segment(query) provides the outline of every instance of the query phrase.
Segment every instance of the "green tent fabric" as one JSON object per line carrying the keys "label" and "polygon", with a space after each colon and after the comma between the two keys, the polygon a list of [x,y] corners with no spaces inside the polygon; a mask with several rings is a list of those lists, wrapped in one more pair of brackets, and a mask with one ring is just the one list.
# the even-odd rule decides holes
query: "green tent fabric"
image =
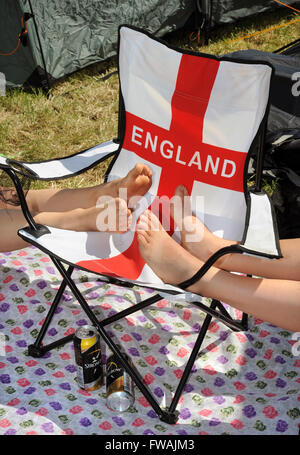
{"label": "green tent fabric", "polygon": [[[274,0],[108,0],[0,0],[0,76],[5,76],[7,87],[28,85],[49,87],[52,82],[91,64],[105,60],[117,53],[117,32],[119,25],[125,24],[138,26],[160,37],[185,25],[194,12],[208,33],[211,27],[217,24],[226,24],[245,17],[280,7]],[[288,5],[300,4],[300,0],[283,0]],[[25,24],[27,23],[28,32],[26,35]],[[20,32],[22,40],[18,40]]]}
{"label": "green tent fabric", "polygon": [[195,0],[189,0],[42,0],[0,0],[0,54],[10,53],[16,46],[18,41],[18,36],[21,31],[21,18],[27,13],[35,15],[27,20],[28,30],[28,44],[25,48],[21,43],[16,52],[11,55],[0,55],[0,71],[5,75],[8,87],[26,84],[34,85],[47,84],[77,70],[115,55],[117,50],[117,32],[120,24],[128,24],[141,27],[159,37],[183,26],[195,10]]}
{"label": "green tent fabric", "polygon": [[37,65],[31,52],[31,48],[25,47],[21,44],[18,45],[18,36],[21,31],[21,19],[23,16],[23,11],[18,1],[0,0],[0,8],[1,12],[0,17],[0,72],[4,74],[7,86],[21,85],[31,77],[35,72]]}
{"label": "green tent fabric", "polygon": [[[273,10],[277,8],[285,8],[274,0],[197,0],[198,9],[201,11],[210,27],[217,25],[232,23],[237,20],[257,14]],[[282,3],[286,4],[287,6],[300,5],[299,0],[282,0]]]}

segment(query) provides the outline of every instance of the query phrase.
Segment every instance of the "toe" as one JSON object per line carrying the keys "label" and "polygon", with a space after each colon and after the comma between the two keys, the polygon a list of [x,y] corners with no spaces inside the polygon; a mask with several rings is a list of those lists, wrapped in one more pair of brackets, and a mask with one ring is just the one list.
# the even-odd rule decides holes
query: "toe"
{"label": "toe", "polygon": [[171,216],[174,220],[177,225],[181,226],[183,218],[187,216],[191,216],[192,212],[191,201],[187,190],[185,186],[179,185],[176,189],[173,197],[171,201],[170,210]]}
{"label": "toe", "polygon": [[183,185],[178,185],[175,190],[174,194],[179,196],[181,197],[188,196],[188,192],[186,187]]}
{"label": "toe", "polygon": [[152,177],[152,172],[150,168],[146,165],[144,165],[144,174],[150,178]]}
{"label": "toe", "polygon": [[145,215],[147,214],[141,214],[141,216],[139,218],[137,225],[137,230],[148,231],[150,231],[149,230],[151,226],[149,218]]}
{"label": "toe", "polygon": [[152,230],[163,230],[163,228],[159,220],[159,219],[152,211],[148,210],[146,211],[148,212],[147,214],[150,224]]}
{"label": "toe", "polygon": [[146,231],[140,231],[142,232],[138,232],[137,236],[138,242],[140,247],[145,248],[147,248],[149,245],[149,238]]}
{"label": "toe", "polygon": [[143,173],[144,164],[142,163],[137,163],[133,169],[133,172],[134,176],[137,176]]}
{"label": "toe", "polygon": [[140,249],[144,249],[145,248],[147,244],[142,233],[138,233],[137,238],[139,246]]}

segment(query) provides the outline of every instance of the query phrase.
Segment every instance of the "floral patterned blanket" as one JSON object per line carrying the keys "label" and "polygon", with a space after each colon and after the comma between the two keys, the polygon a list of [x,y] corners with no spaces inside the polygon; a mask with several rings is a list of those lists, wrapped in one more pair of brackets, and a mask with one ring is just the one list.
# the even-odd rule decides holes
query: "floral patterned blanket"
{"label": "floral patterned blanket", "polygon": [[[106,407],[105,386],[90,393],[79,389],[76,380],[76,368],[72,342],[50,352],[41,359],[28,357],[27,346],[33,342],[59,285],[59,276],[48,257],[32,246],[18,252],[0,254],[1,279],[0,286],[0,435],[81,435],[85,434],[130,435],[219,435],[223,434],[242,435],[295,435],[299,433],[300,417],[300,351],[295,334],[251,317],[248,332],[233,332],[217,320],[212,322],[179,404],[179,419],[177,425],[169,425],[161,422],[139,390],[135,388],[135,403],[125,413],[116,413]],[[205,315],[192,305],[163,300],[142,311],[107,327],[110,335],[121,344],[162,406],[169,404]],[[73,277],[98,318],[104,318],[151,295],[153,291],[137,288],[130,290],[102,283],[93,275],[76,270]],[[47,335],[47,343],[70,333],[89,322],[70,292],[66,291]],[[110,354],[104,350],[103,358]]]}

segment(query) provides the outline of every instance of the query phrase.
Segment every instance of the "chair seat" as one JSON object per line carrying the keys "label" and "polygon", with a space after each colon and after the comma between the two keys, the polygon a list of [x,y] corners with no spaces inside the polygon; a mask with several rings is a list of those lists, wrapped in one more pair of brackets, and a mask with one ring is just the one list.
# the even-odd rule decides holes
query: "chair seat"
{"label": "chair seat", "polygon": [[[182,294],[185,292],[179,288],[171,285],[165,284],[160,279],[143,260],[136,250],[138,246],[136,241],[134,241],[135,234],[132,230],[124,234],[112,234],[101,232],[81,232],[59,229],[47,226],[49,233],[37,238],[24,228],[19,230],[18,233],[24,240],[36,246],[45,252],[54,256],[66,263],[103,276],[105,282],[105,276],[112,277],[123,282],[133,284],[169,293]],[[134,245],[128,250],[127,248],[128,244]],[[121,253],[127,250],[126,256]]]}
{"label": "chair seat", "polygon": [[[140,254],[135,224],[141,213],[149,207],[163,222],[169,218],[167,209],[178,185],[182,184],[187,188],[193,213],[202,220],[210,231],[221,237],[242,243],[220,250],[210,257],[195,275],[182,283],[182,287],[201,278],[220,256],[230,252],[251,254],[258,244],[258,253],[269,257],[281,257],[273,214],[268,202],[261,192],[261,181],[264,133],[266,126],[270,85],[273,70],[270,65],[202,54],[177,49],[133,27],[121,26],[119,32],[120,111],[118,128],[120,145],[109,142],[67,158],[38,163],[21,163],[21,167],[32,173],[33,177],[47,180],[67,177],[78,173],[116,153],[106,172],[106,181],[124,177],[139,161],[147,164],[152,172],[152,184],[146,195],[134,205],[132,228],[124,234],[112,234],[100,232],[78,232],[37,225],[27,217],[30,226],[19,230],[20,237],[49,255],[63,279],[34,344],[28,347],[29,356],[41,357],[47,352],[68,342],[72,337],[68,336],[47,345],[42,343],[66,287],[70,289],[91,322],[97,329],[104,342],[114,354],[162,421],[174,425],[179,417],[176,409],[213,317],[234,330],[247,330],[247,314],[236,320],[228,313],[222,302],[213,298],[208,301],[202,296],[192,299],[195,295],[161,281],[144,261]],[[124,356],[105,327],[164,298],[189,301],[206,314],[178,385],[167,411],[160,407],[156,399]],[[129,287],[136,285],[158,290],[157,294],[128,307],[99,322],[72,278],[74,267],[98,274],[102,280]],[[249,157],[258,149],[255,192],[250,195],[247,185],[247,172]],[[162,223],[172,237],[179,241],[179,226],[172,222],[168,228]],[[69,264],[68,270],[63,264]]]}

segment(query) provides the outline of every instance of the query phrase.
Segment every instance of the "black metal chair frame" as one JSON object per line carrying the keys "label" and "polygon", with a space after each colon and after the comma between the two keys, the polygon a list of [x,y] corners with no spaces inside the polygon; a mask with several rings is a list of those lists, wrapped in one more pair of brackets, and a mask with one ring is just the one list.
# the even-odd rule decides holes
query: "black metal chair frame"
{"label": "black metal chair frame", "polygon": [[[72,278],[72,274],[75,266],[54,255],[49,251],[44,249],[51,259],[58,272],[62,275],[63,279],[44,322],[34,343],[28,347],[28,355],[37,358],[41,357],[47,352],[73,340],[73,334],[69,335],[47,345],[43,345],[43,340],[66,287],[70,289],[91,322],[97,329],[104,342],[117,357],[123,367],[157,414],[160,420],[169,424],[177,423],[179,413],[176,409],[184,388],[190,375],[193,365],[201,348],[212,318],[216,318],[234,331],[246,331],[248,327],[248,315],[244,313],[239,321],[234,319],[227,311],[220,301],[212,300],[210,307],[199,301],[189,302],[207,314],[199,332],[195,343],[171,402],[167,410],[161,407],[149,389],[144,383],[141,376],[135,367],[126,361],[120,349],[114,342],[105,330],[106,326],[134,313],[144,309],[164,298],[159,293],[116,314],[100,322],[91,309]],[[24,216],[28,223],[27,231],[37,238],[44,234],[48,231],[47,227],[36,223],[30,213],[18,174],[23,172],[15,167],[16,161],[11,162],[15,165],[11,167],[8,159],[8,164],[0,164],[0,168],[9,175],[16,189]],[[242,249],[235,246],[229,246],[218,251],[206,262],[193,281],[189,280],[181,285],[184,289],[192,283],[201,278],[220,256],[230,253],[243,253]],[[261,192],[265,125],[258,136],[259,139],[255,191]],[[133,284],[116,279],[118,278],[104,276],[110,283],[132,288]],[[37,179],[36,175],[32,174],[32,179]],[[44,250],[40,245],[36,245],[40,249]],[[67,269],[63,264],[67,264]],[[35,245],[34,241],[30,242]],[[30,176],[30,173],[25,176]]]}

